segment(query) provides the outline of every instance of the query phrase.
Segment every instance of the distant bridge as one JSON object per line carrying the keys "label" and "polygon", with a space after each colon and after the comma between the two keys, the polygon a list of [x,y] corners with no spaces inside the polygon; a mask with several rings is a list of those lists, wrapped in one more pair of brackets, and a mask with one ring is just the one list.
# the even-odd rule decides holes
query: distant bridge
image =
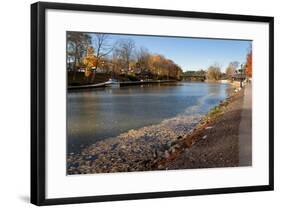
{"label": "distant bridge", "polygon": [[205,81],[206,79],[206,75],[197,75],[189,74],[187,75],[185,74],[181,76],[181,79],[187,81]]}

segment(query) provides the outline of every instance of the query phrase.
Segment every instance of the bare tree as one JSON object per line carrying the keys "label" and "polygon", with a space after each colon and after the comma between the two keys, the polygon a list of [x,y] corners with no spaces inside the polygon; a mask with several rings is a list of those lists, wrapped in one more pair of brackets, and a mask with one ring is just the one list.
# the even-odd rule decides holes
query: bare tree
{"label": "bare tree", "polygon": [[151,55],[148,50],[148,49],[142,47],[142,48],[139,49],[136,54],[137,58],[137,62],[141,71],[148,70],[149,68],[150,61]]}
{"label": "bare tree", "polygon": [[102,59],[106,56],[111,53],[114,48],[114,44],[111,43],[110,45],[109,40],[109,35],[101,33],[98,33],[94,35],[93,39],[93,43],[95,51],[96,61],[96,65],[95,65],[92,77],[92,81],[94,80],[96,71],[100,64]]}
{"label": "bare tree", "polygon": [[132,60],[135,47],[135,42],[133,40],[129,39],[124,39],[119,41],[117,52],[118,52],[120,57],[122,60],[127,71],[129,70],[130,66],[130,61]]}
{"label": "bare tree", "polygon": [[207,73],[207,79],[210,80],[219,80],[221,75],[221,70],[219,65],[217,64],[213,64],[215,65],[212,65],[208,68]]}
{"label": "bare tree", "polygon": [[121,68],[120,64],[120,60],[119,55],[117,50],[115,50],[117,49],[113,50],[111,61],[112,65],[112,77],[115,78],[118,74],[119,76]]}
{"label": "bare tree", "polygon": [[231,79],[237,69],[239,65],[239,62],[237,61],[233,61],[232,63],[231,61],[226,69],[226,75],[228,79]]}
{"label": "bare tree", "polygon": [[77,69],[81,66],[81,59],[86,53],[88,47],[91,43],[91,37],[87,33],[73,32],[68,32],[67,35],[67,56],[68,70],[70,70],[74,71],[73,76],[73,80],[75,80],[76,74]]}

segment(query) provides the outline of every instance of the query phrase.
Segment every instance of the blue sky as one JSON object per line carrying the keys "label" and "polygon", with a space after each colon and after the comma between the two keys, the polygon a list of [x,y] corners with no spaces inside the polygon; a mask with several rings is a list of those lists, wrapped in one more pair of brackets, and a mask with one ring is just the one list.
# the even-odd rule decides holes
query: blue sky
{"label": "blue sky", "polygon": [[238,61],[240,64],[245,62],[247,52],[252,41],[240,40],[233,40],[211,39],[192,38],[148,36],[134,35],[110,35],[109,40],[113,42],[119,39],[132,39],[135,43],[137,48],[143,47],[148,49],[150,53],[162,54],[167,58],[172,60],[181,67],[184,71],[189,70],[194,70],[207,69],[211,64],[218,63],[221,67],[222,71],[225,71],[225,69],[231,61]]}

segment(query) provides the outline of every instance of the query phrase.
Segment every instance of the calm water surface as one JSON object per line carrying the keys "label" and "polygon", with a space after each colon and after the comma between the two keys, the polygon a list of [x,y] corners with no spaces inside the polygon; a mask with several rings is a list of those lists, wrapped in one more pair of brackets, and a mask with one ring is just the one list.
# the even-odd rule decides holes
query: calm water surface
{"label": "calm water surface", "polygon": [[[203,115],[227,96],[229,86],[227,84],[207,83],[180,83],[170,84],[158,84],[139,86],[131,86],[119,88],[91,89],[86,89],[69,91],[67,95],[67,141],[68,153],[73,152],[78,152],[81,148],[94,143],[100,140],[115,136],[132,129],[136,129],[145,126],[159,123],[165,119],[171,118],[183,113],[188,114],[198,113]],[[194,106],[199,106],[196,108],[190,108]],[[189,111],[188,109],[194,109]]]}

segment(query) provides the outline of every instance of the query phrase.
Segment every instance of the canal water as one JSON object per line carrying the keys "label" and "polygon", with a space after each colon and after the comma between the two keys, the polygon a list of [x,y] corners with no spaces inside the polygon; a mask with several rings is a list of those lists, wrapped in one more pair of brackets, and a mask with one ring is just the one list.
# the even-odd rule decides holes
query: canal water
{"label": "canal water", "polygon": [[170,84],[154,84],[139,86],[130,86],[118,88],[85,89],[68,91],[67,96],[67,153],[78,152],[83,148],[100,140],[116,136],[131,129],[137,129],[146,126],[159,123],[166,119],[172,118],[182,114],[187,115],[197,114],[202,115],[206,114],[209,110],[227,97],[229,86],[228,84],[212,83],[179,82]]}

